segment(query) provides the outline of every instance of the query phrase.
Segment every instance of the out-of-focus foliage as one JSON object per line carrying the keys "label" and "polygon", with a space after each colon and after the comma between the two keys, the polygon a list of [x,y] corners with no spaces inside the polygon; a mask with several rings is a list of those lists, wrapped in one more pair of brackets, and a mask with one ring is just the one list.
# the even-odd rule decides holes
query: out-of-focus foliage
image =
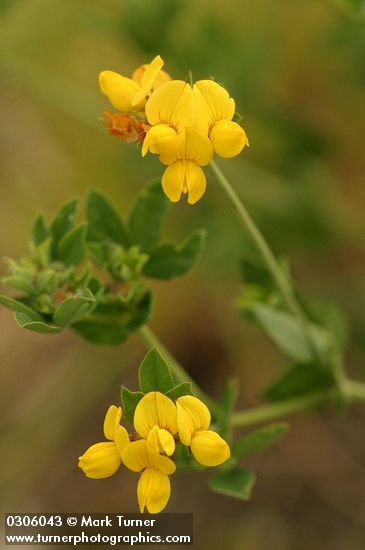
{"label": "out-of-focus foliage", "polygon": [[102,344],[119,344],[148,320],[150,315],[152,295],[143,280],[143,276],[167,279],[186,273],[195,262],[203,247],[203,232],[197,232],[188,237],[180,246],[169,243],[160,243],[160,228],[168,206],[167,200],[161,190],[161,185],[159,181],[148,186],[140,195],[132,207],[129,222],[126,226],[117,212],[102,194],[93,190],[89,195],[86,208],[86,222],[77,223],[78,200],[72,200],[61,208],[48,228],[40,214],[34,225],[30,254],[18,262],[9,259],[10,275],[2,279],[5,284],[23,293],[15,299],[0,295],[0,303],[14,312],[15,319],[20,327],[34,331],[54,334],[69,326],[90,342]]}
{"label": "out-of-focus foliage", "polygon": [[[161,172],[156,158],[141,161],[139,149],[109,138],[98,118],[107,104],[97,88],[97,73],[106,68],[126,74],[158,52],[166,59],[166,69],[177,78],[184,78],[190,68],[195,79],[213,76],[231,92],[250,140],[250,147],[241,158],[221,163],[277,254],[290,258],[291,269],[303,294],[309,298],[314,322],[322,324],[324,317],[346,338],[342,320],[321,306],[325,302],[337,302],[350,322],[346,356],[352,373],[361,375],[365,361],[364,136],[365,33],[360,10],[343,10],[344,0],[310,0],[306,2],[189,0],[124,0],[53,2],[47,0],[1,1],[1,189],[0,256],[22,257],[36,213],[41,209],[49,220],[61,205],[97,186],[125,212],[147,180]],[[128,340],[125,350],[91,347],[64,330],[56,339],[19,330],[2,307],[0,341],[2,355],[1,388],[3,448],[2,465],[4,509],[90,509],[91,501],[96,511],[115,509],[128,511],[135,480],[123,479],[123,491],[111,480],[92,486],[80,477],[72,461],[95,437],[105,403],[118,401],[118,383],[133,384],[127,372],[144,353],[137,338]],[[215,497],[214,502],[203,480],[190,483],[183,473],[177,477],[170,511],[192,510],[196,518],[195,540],[199,548],[263,549],[269,540],[272,548],[363,550],[364,544],[364,441],[358,437],[365,420],[360,409],[341,421],[314,416],[295,419],[291,434],[265,455],[247,456],[244,465],[260,474],[251,504]],[[203,262],[187,276],[168,283],[152,282],[155,298],[154,323],[162,338],[196,379],[216,396],[227,375],[238,375],[241,394],[237,407],[255,404],[253,395],[286,375],[287,362],[252,324],[237,318],[231,310],[240,285],[238,259],[245,256],[249,246],[214,182],[209,182],[204,200],[193,208],[179,204],[167,220],[169,235],[185,235],[194,227],[207,227],[207,243]],[[287,395],[284,383],[268,397],[280,399]],[[315,373],[308,365],[295,365],[307,379]]]}

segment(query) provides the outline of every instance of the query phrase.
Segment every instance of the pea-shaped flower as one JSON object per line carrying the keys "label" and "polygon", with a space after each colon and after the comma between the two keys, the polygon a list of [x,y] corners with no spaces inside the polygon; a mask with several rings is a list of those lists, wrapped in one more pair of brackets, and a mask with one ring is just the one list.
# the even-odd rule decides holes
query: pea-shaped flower
{"label": "pea-shaped flower", "polygon": [[247,137],[241,126],[232,120],[235,112],[235,102],[224,88],[212,80],[202,80],[195,83],[193,88],[193,92],[196,103],[196,122],[197,126],[203,133],[207,133],[213,145],[215,153],[224,158],[230,158],[238,155],[248,143]]}
{"label": "pea-shaped flower", "polygon": [[209,410],[204,403],[197,398],[192,396],[187,395],[177,399],[176,403],[177,409],[177,424],[180,441],[185,445],[189,447],[194,457],[201,465],[211,467],[217,466],[223,463],[230,458],[230,449],[226,441],[220,435],[213,431],[208,430],[211,420],[211,416]]}
{"label": "pea-shaped flower", "polygon": [[143,65],[135,70],[131,78],[125,77],[111,70],[102,71],[99,76],[99,82],[101,90],[108,98],[114,107],[120,111],[127,113],[135,113],[143,111],[146,101],[151,92],[163,83],[168,81],[170,78],[168,74],[162,70],[164,63],[163,59],[158,54],[150,63]]}
{"label": "pea-shaped flower", "polygon": [[122,454],[123,464],[133,472],[142,472],[137,489],[137,496],[141,514],[147,508],[148,512],[152,514],[156,514],[162,511],[167,504],[170,497],[171,491],[170,481],[168,476],[174,473],[176,469],[174,462],[170,459],[153,451],[151,447],[144,438],[128,444],[124,448]]}
{"label": "pea-shaped flower", "polygon": [[115,474],[121,464],[121,454],[124,448],[129,442],[129,438],[128,433],[125,428],[120,425],[120,421],[122,416],[122,409],[112,405],[107,411],[104,422],[104,433],[105,437],[108,441],[95,444],[90,447],[79,459],[78,465],[84,472],[87,477],[94,479],[100,479],[109,477]]}
{"label": "pea-shaped flower", "polygon": [[137,433],[146,440],[149,447],[157,453],[164,453],[169,456],[173,455],[175,448],[175,441],[173,436],[177,433],[176,415],[177,415],[176,407],[172,400],[165,395],[157,391],[153,391],[146,394],[139,402],[135,410],[134,417],[134,426]]}
{"label": "pea-shaped flower", "polygon": [[165,84],[153,93],[146,105],[146,116],[151,128],[147,133],[142,146],[142,154],[145,155],[148,151],[159,155],[160,161],[168,166],[162,178],[162,186],[165,193],[172,202],[177,202],[183,193],[187,193],[189,205],[198,201],[205,192],[206,184],[205,175],[201,167],[209,163],[213,155],[213,145],[207,136],[195,127],[196,113],[196,107],[191,86],[183,81],[172,81]]}

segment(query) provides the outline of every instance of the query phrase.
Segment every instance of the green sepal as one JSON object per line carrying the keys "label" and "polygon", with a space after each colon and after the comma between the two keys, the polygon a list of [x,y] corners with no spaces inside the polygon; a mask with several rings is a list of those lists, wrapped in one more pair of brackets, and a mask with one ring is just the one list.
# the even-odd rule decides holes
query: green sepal
{"label": "green sepal", "polygon": [[153,391],[158,391],[162,393],[165,393],[171,390],[174,386],[173,379],[169,368],[159,352],[157,348],[153,348],[146,355],[139,368],[138,378],[139,378],[140,389],[144,394]]}
{"label": "green sepal", "polygon": [[36,219],[35,224],[34,222],[32,233],[34,245],[38,246],[48,238],[49,234],[49,232],[46,227],[43,216],[39,214]]}
{"label": "green sepal", "polygon": [[88,196],[86,211],[86,217],[89,225],[87,235],[87,240],[94,242],[113,242],[118,243],[126,247],[130,246],[130,239],[123,223],[118,213],[104,196],[93,189]]}
{"label": "green sepal", "polygon": [[94,295],[87,289],[80,290],[73,296],[66,298],[58,307],[54,314],[53,319],[56,325],[61,327],[65,327],[77,322],[83,318],[91,314],[91,312],[96,308],[96,301]]}
{"label": "green sepal", "polygon": [[166,214],[170,207],[170,203],[162,189],[160,179],[145,187],[138,196],[132,208],[129,218],[129,228],[133,243],[138,244],[143,251],[148,251],[157,244],[160,236],[161,225]]}
{"label": "green sepal", "polygon": [[121,397],[123,413],[123,417],[129,422],[133,424],[135,410],[137,405],[144,395],[144,393],[137,391],[138,392],[133,392],[123,386],[121,389]]}
{"label": "green sepal", "polygon": [[89,317],[73,324],[71,328],[81,335],[86,340],[96,344],[113,345],[120,344],[127,340],[131,332],[135,331],[149,319],[152,302],[152,295],[150,291],[147,291],[138,303],[134,304],[120,302],[111,304],[98,304]]}
{"label": "green sepal", "polygon": [[273,445],[286,435],[290,427],[287,423],[275,423],[254,431],[242,437],[236,441],[232,448],[232,456],[237,459],[241,458],[253,453],[265,450],[266,449]]}
{"label": "green sepal", "polygon": [[150,256],[143,269],[144,274],[152,278],[167,279],[185,274],[194,264],[197,260],[203,248],[205,240],[205,231],[197,231],[188,237],[182,244],[178,246],[171,243],[162,243],[150,251]]}
{"label": "green sepal", "polygon": [[48,324],[43,321],[39,321],[33,319],[27,315],[21,312],[15,312],[14,317],[17,323],[21,328],[33,331],[42,333],[55,334],[59,333],[62,329],[62,328],[55,325]]}
{"label": "green sepal", "polygon": [[295,365],[263,392],[263,397],[269,401],[279,401],[296,397],[305,394],[314,390],[318,390],[330,387],[333,383],[333,372],[329,369],[324,369],[313,363],[305,365]]}
{"label": "green sepal", "polygon": [[166,392],[167,397],[174,401],[178,399],[180,397],[187,395],[194,395],[191,384],[190,382],[184,382],[180,384],[173,387],[173,388]]}
{"label": "green sepal", "polygon": [[220,472],[209,480],[209,487],[213,492],[245,501],[250,499],[253,487],[256,481],[256,476],[253,471],[246,469],[236,468],[231,470]]}
{"label": "green sepal", "polygon": [[63,206],[56,215],[51,224],[50,230],[51,236],[51,256],[53,260],[58,260],[58,247],[59,243],[63,236],[67,233],[73,228],[75,224],[76,216],[78,205],[78,200],[72,200]]}
{"label": "green sepal", "polygon": [[15,313],[16,312],[23,314],[33,321],[37,321],[42,322],[44,321],[42,317],[34,310],[22,302],[4,295],[0,295],[0,304]]}
{"label": "green sepal", "polygon": [[60,239],[57,249],[57,259],[63,262],[65,266],[78,265],[84,260],[86,252],[86,239],[87,223],[81,223],[81,224],[73,228]]}

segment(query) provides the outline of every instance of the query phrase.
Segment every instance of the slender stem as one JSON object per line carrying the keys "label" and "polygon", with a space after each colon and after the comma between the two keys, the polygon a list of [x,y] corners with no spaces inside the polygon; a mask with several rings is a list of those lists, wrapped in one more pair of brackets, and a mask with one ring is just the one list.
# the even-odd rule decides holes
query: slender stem
{"label": "slender stem", "polygon": [[164,358],[169,366],[177,383],[186,382],[190,382],[194,393],[197,396],[206,403],[212,413],[216,410],[216,405],[211,398],[208,397],[199,387],[181,365],[167,349],[154,332],[146,324],[139,329],[139,332],[146,343],[151,347],[156,347]]}
{"label": "slender stem", "polygon": [[[287,417],[299,412],[307,411],[323,405],[329,405],[339,403],[341,399],[340,390],[336,386],[332,388],[321,390],[305,395],[275,403],[254,407],[247,410],[238,411],[232,414],[230,422],[232,427],[243,427]],[[350,380],[346,380],[346,391],[349,403],[356,402],[361,402],[365,403],[365,383]]]}
{"label": "slender stem", "polygon": [[240,221],[244,228],[250,235],[264,259],[289,310],[297,318],[303,329],[311,348],[322,364],[323,360],[322,355],[313,339],[308,323],[291,285],[283,272],[266,240],[258,229],[247,210],[234,189],[217,164],[213,159],[210,163],[210,169],[218,184],[220,185],[227,195],[235,209]]}
{"label": "slender stem", "polygon": [[275,420],[289,416],[296,413],[309,410],[319,406],[336,401],[337,392],[335,388],[325,390],[318,391],[307,395],[294,398],[275,403],[255,407],[245,410],[236,412],[232,414],[230,422],[232,427],[239,427],[248,426],[259,423]]}

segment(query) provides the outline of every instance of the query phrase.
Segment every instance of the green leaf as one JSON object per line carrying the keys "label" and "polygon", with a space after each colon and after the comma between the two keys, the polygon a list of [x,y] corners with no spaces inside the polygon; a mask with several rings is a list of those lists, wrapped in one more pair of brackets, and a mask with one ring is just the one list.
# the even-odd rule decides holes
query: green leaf
{"label": "green leaf", "polygon": [[83,223],[72,229],[63,236],[59,242],[57,250],[57,258],[63,262],[66,266],[77,265],[81,263],[85,257],[86,251],[86,236],[87,224]]}
{"label": "green leaf", "polygon": [[43,216],[39,214],[34,224],[33,229],[33,240],[36,246],[37,246],[43,242],[48,238],[49,234],[49,233],[46,227]]}
{"label": "green leaf", "polygon": [[51,224],[50,232],[52,237],[51,246],[51,255],[53,259],[58,259],[57,252],[59,242],[65,234],[73,228],[75,224],[76,216],[78,205],[78,200],[73,200],[63,206],[57,214]]}
{"label": "green leaf", "polygon": [[160,179],[158,180],[143,189],[132,208],[129,219],[129,227],[133,243],[138,244],[142,250],[147,251],[157,244],[159,239],[162,222],[171,204],[162,190]]}
{"label": "green leaf", "polygon": [[286,423],[275,423],[277,424],[272,424],[259,429],[248,434],[239,439],[234,445],[232,449],[232,455],[236,458],[241,458],[250,454],[264,450],[275,444],[278,441],[288,432],[290,426]]}
{"label": "green leaf", "polygon": [[33,331],[42,333],[55,334],[60,332],[63,328],[48,324],[42,321],[36,321],[29,317],[25,314],[20,312],[15,312],[14,317],[18,325],[22,328]]}
{"label": "green leaf", "polygon": [[[264,304],[256,304],[253,308],[253,313],[256,320],[264,331],[278,347],[283,354],[298,363],[310,363],[314,358],[313,350],[301,325],[297,319],[291,314],[274,308]],[[328,333],[322,327],[309,323],[308,325],[310,333],[317,346],[325,353],[329,345]]]}
{"label": "green leaf", "polygon": [[34,292],[34,288],[30,277],[23,277],[19,275],[11,275],[2,278],[2,282],[8,286],[25,293],[25,294],[30,295]]}
{"label": "green leaf", "polygon": [[122,387],[121,392],[121,397],[123,412],[123,417],[129,422],[133,424],[134,415],[136,407],[144,395],[142,392],[133,392],[126,388],[127,387]]}
{"label": "green leaf", "polygon": [[167,365],[157,349],[153,348],[146,355],[139,368],[139,379],[140,389],[143,393],[147,393],[151,391],[158,391],[162,393],[166,393],[174,387],[173,379],[170,371]]}
{"label": "green leaf", "polygon": [[304,365],[297,365],[293,367],[267,389],[263,393],[264,398],[269,401],[279,401],[299,396],[317,389],[323,389],[333,384],[333,375],[331,370],[318,367],[315,363]]}
{"label": "green leaf", "polygon": [[91,191],[89,195],[86,210],[86,215],[89,226],[88,225],[87,240],[90,241],[101,242],[110,241],[118,243],[126,247],[130,246],[130,241],[123,223],[120,218],[117,212],[103,195],[95,191]]}
{"label": "green leaf", "polygon": [[227,383],[224,389],[223,395],[218,404],[218,430],[221,435],[226,439],[230,434],[229,423],[230,417],[236,403],[238,395],[238,378],[231,378]]}
{"label": "green leaf", "polygon": [[55,324],[61,327],[68,326],[80,320],[90,314],[95,309],[96,303],[95,297],[93,295],[88,289],[78,291],[74,296],[66,298],[58,307],[53,317]]}
{"label": "green leaf", "polygon": [[162,279],[166,279],[185,274],[194,264],[197,260],[203,248],[205,237],[205,232],[200,231],[194,233],[179,246],[174,245],[170,243],[164,243],[158,246],[150,252],[150,257],[144,267],[144,274],[150,277]]}
{"label": "green leaf", "polygon": [[257,478],[252,471],[245,469],[239,469],[237,468],[229,471],[222,472],[213,477],[209,481],[209,488],[213,491],[220,494],[246,501],[250,499],[253,487]]}
{"label": "green leaf", "polygon": [[99,304],[94,310],[89,317],[73,324],[72,328],[84,338],[89,341],[96,344],[113,345],[120,344],[127,340],[130,334],[136,330],[149,319],[152,302],[152,294],[148,290],[137,304],[122,303],[114,304]]}
{"label": "green leaf", "polygon": [[0,304],[10,310],[14,312],[22,313],[23,314],[33,321],[38,321],[43,322],[43,318],[35,311],[28,306],[21,302],[12,298],[0,294]]}
{"label": "green leaf", "polygon": [[192,391],[191,383],[189,382],[184,382],[180,384],[167,391],[166,394],[170,399],[174,401],[181,397],[185,395],[194,395]]}

